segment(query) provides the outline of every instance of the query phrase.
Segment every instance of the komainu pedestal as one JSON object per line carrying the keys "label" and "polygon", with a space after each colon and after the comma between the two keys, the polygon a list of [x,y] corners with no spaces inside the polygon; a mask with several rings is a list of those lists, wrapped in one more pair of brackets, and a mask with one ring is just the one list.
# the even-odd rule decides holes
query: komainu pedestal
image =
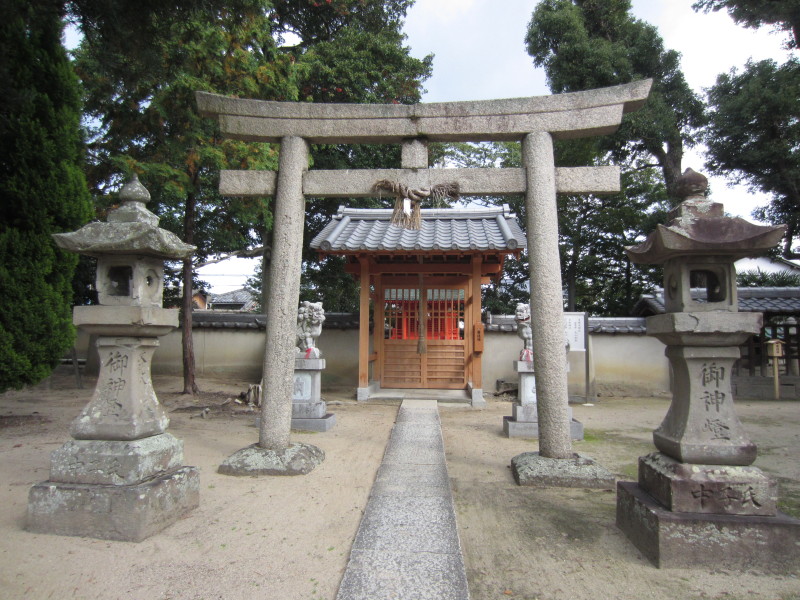
{"label": "komainu pedestal", "polygon": [[292,429],[320,432],[329,431],[336,423],[335,415],[327,412],[327,405],[321,398],[321,380],[326,364],[315,342],[320,335],[325,318],[322,302],[313,303],[308,301],[303,301],[298,309],[297,328],[292,396],[292,416],[291,425]]}
{"label": "komainu pedestal", "polygon": [[296,358],[295,362],[293,396],[292,401],[292,418],[291,425],[292,429],[308,431],[325,432],[330,430],[336,423],[336,415],[327,412],[327,403],[321,399],[321,374],[325,367],[325,359],[319,358]]}
{"label": "komainu pedestal", "polygon": [[[523,348],[520,352],[519,360],[514,362],[514,369],[518,376],[518,401],[512,405],[512,415],[504,417],[503,428],[504,434],[510,438],[514,437],[539,439],[539,425],[536,380],[533,357],[534,352],[530,319],[530,305],[523,303],[518,303],[515,312],[515,321],[517,325],[517,334],[523,342]],[[572,440],[583,440],[583,425],[572,417],[572,410],[568,406],[568,416],[570,428],[570,436]]]}
{"label": "komainu pedestal", "polygon": [[[539,438],[539,425],[534,366],[532,361],[514,361],[514,369],[518,374],[519,378],[518,391],[518,401],[512,405],[512,416],[504,416],[503,428],[504,434],[511,439],[515,437],[535,439]],[[572,409],[568,407],[568,416],[570,423],[570,436],[572,440],[583,440],[583,424],[572,417]]]}
{"label": "komainu pedestal", "polygon": [[662,226],[641,245],[627,250],[633,262],[663,263],[666,313],[648,318],[647,333],[664,342],[673,375],[673,397],[668,412],[652,438],[658,451],[639,459],[638,482],[619,482],[617,488],[617,525],[646,557],[660,567],[760,568],[772,571],[793,571],[800,567],[800,522],[777,511],[778,483],[753,465],[758,453],[735,413],[731,382],[732,369],[740,354],[739,346],[761,329],[762,315],[737,312],[736,280],[733,262],[737,258],[761,253],[779,241],[784,227],[759,227],[737,218],[725,217],[720,204],[707,201],[700,194],[705,179],[692,171],[683,175],[682,187],[689,186],[689,197],[675,211],[669,226]]}

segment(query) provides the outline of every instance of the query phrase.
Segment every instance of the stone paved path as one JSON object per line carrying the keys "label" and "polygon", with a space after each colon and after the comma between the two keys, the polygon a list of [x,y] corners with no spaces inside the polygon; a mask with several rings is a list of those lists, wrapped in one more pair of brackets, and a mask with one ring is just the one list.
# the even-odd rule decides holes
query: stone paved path
{"label": "stone paved path", "polygon": [[349,561],[336,600],[468,600],[469,595],[445,459],[437,402],[433,400],[407,400],[403,401],[352,548]]}

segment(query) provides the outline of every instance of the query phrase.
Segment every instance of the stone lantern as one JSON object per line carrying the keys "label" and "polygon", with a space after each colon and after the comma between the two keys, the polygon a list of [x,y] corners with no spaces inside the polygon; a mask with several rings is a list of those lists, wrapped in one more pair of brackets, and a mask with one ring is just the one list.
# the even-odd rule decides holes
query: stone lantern
{"label": "stone lantern", "polygon": [[109,213],[107,222],[91,222],[76,232],[53,235],[60,248],[97,258],[96,286],[100,305],[74,307],[73,322],[79,327],[98,336],[97,347],[100,358],[100,371],[92,399],[70,426],[73,439],[51,454],[50,479],[30,488],[27,525],[29,531],[120,540],[139,541],[161,530],[198,505],[199,479],[196,468],[183,466],[183,442],[166,432],[169,420],[154,391],[151,379],[151,363],[159,338],[178,326],[178,309],[162,309],[164,259],[175,260],[190,256],[196,247],[185,244],[173,234],[158,227],[159,219],[144,206],[151,197],[135,176],[120,192],[121,206]]}
{"label": "stone lantern", "polygon": [[740,354],[740,346],[753,334],[759,333],[762,325],[761,313],[738,313],[735,261],[740,258],[762,254],[780,242],[786,226],[757,226],[742,219],[724,216],[722,205],[704,198],[707,182],[703,176],[687,168],[678,187],[684,200],[670,215],[669,225],[660,225],[642,244],[626,249],[632,263],[664,264],[664,296],[666,313],[647,318],[647,333],[663,341],[673,374],[673,399],[661,426],[652,433],[657,452],[640,458],[638,483],[618,483],[617,524],[646,556],[659,566],[725,566],[733,568],[752,565],[778,566],[791,554],[800,534],[800,522],[777,513],[777,483],[751,464],[756,460],[756,446],[749,440],[735,412],[731,384],[731,371]]}

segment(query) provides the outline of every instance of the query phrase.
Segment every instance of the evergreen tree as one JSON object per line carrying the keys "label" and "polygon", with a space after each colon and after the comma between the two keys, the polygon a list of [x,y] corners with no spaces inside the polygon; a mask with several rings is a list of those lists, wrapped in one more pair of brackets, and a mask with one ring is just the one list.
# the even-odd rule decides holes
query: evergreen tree
{"label": "evergreen tree", "polygon": [[[793,245],[800,232],[800,127],[797,116],[800,111],[800,63],[794,56],[781,66],[771,60],[749,61],[739,73],[734,69],[718,76],[715,85],[708,90],[709,125],[702,139],[707,144],[706,167],[713,173],[725,176],[737,183],[746,183],[752,190],[770,194],[772,198],[769,205],[756,209],[753,214],[759,220],[788,226],[782,250],[783,257],[789,259],[800,257],[800,253]],[[790,34],[785,47],[789,49],[800,47],[800,3],[796,0],[698,0],[693,6],[694,10],[715,11],[725,9],[737,24],[750,28],[758,28],[768,25]]]}
{"label": "evergreen tree", "polygon": [[[120,18],[131,19],[131,29],[140,34],[129,46],[108,38],[118,33],[128,39],[123,27],[107,25],[112,16],[103,10],[104,2],[81,0],[73,2],[78,20],[89,34],[77,53],[76,66],[86,88],[86,112],[99,124],[90,145],[92,164],[89,181],[99,190],[114,184],[117,171],[137,170],[159,204],[155,209],[165,226],[199,248],[194,264],[187,261],[183,266],[184,392],[195,391],[191,342],[191,295],[194,265],[211,256],[260,246],[272,226],[268,200],[220,198],[216,188],[219,169],[276,169],[277,146],[221,140],[215,122],[195,114],[193,92],[199,90],[256,99],[354,102],[402,100],[419,93],[420,79],[429,71],[429,63],[411,58],[401,42],[400,21],[409,3],[405,0],[334,0],[314,3],[303,0],[236,0],[232,3],[206,0],[194,7],[182,0],[159,7],[146,0],[141,14],[124,9]],[[363,150],[334,148],[328,152],[339,157],[363,154]],[[324,165],[325,149],[315,149],[312,155],[316,167]],[[290,34],[300,40],[295,46],[284,45]],[[85,19],[89,7],[101,16]],[[308,215],[317,215],[311,205]]]}
{"label": "evergreen tree", "polygon": [[780,66],[772,61],[748,62],[743,70],[719,75],[714,86],[708,91],[710,123],[703,138],[707,145],[706,166],[711,173],[720,174],[738,183],[746,183],[751,189],[770,194],[772,198],[769,205],[756,210],[755,214],[760,220],[788,226],[782,253],[785,258],[800,258],[800,253],[793,246],[800,234],[800,120],[800,61],[793,59]]}
{"label": "evergreen tree", "polygon": [[737,273],[737,287],[800,287],[800,273],[784,271],[770,272],[765,272],[757,269]]}
{"label": "evergreen tree", "polygon": [[0,291],[0,391],[35,383],[47,376],[74,341],[74,328],[71,323],[72,275],[79,257],[57,249],[50,234],[74,230],[86,222],[91,216],[91,201],[82,170],[83,147],[80,132],[80,98],[77,82],[61,43],[62,19],[57,3],[30,2],[26,0],[6,2],[0,29],[0,75],[5,86],[0,101]]}
{"label": "evergreen tree", "polygon": [[615,160],[635,163],[638,169],[653,161],[661,170],[668,193],[675,200],[676,182],[681,173],[684,148],[696,144],[696,132],[704,123],[703,104],[688,86],[680,69],[678,52],[665,49],[656,27],[632,17],[630,0],[542,0],[534,11],[527,36],[528,51],[536,65],[545,68],[550,88],[553,93],[570,92],[627,83],[639,79],[652,78],[654,83],[647,101],[642,109],[625,116],[618,133],[598,139],[598,150],[611,152]]}
{"label": "evergreen tree", "polygon": [[[649,291],[661,282],[658,270],[647,265],[632,265],[624,252],[625,247],[640,242],[657,224],[665,219],[669,203],[663,182],[652,169],[623,169],[621,192],[617,194],[580,196],[561,194],[557,197],[559,221],[559,242],[566,311],[587,311],[592,315],[627,316],[641,294]],[[512,314],[517,302],[530,302],[528,260],[524,253],[519,259],[507,258],[505,265],[503,279],[484,288],[483,306],[492,313]],[[448,149],[448,163],[467,168],[495,166],[510,168],[521,166],[520,144],[515,143],[477,145],[455,144]],[[562,166],[578,166],[598,163],[597,140],[590,139],[577,142],[558,142],[555,147],[556,163]],[[519,195],[483,199],[490,204],[509,204],[521,223],[526,223],[526,209],[524,199]]]}
{"label": "evergreen tree", "polygon": [[195,90],[250,97],[289,100],[297,99],[296,68],[293,58],[280,53],[272,36],[266,1],[254,1],[235,10],[224,7],[202,10],[176,11],[164,17],[149,44],[150,51],[139,52],[102,44],[105,38],[86,38],[76,53],[76,69],[86,88],[85,112],[96,123],[89,146],[91,153],[90,183],[99,190],[114,184],[119,171],[137,171],[155,199],[154,210],[161,218],[161,226],[176,232],[184,241],[199,247],[194,257],[183,261],[181,276],[184,377],[184,393],[197,393],[191,332],[195,263],[205,260],[209,255],[256,246],[262,223],[269,220],[266,200],[222,198],[217,191],[219,171],[226,168],[274,169],[277,164],[277,150],[267,144],[254,144],[220,139],[216,123],[197,114],[194,108]]}
{"label": "evergreen tree", "polygon": [[714,11],[725,9],[736,23],[748,28],[759,28],[766,25],[773,25],[777,30],[789,32],[790,37],[786,44],[786,48],[800,48],[800,3],[796,0],[699,0],[692,5],[695,10]]}

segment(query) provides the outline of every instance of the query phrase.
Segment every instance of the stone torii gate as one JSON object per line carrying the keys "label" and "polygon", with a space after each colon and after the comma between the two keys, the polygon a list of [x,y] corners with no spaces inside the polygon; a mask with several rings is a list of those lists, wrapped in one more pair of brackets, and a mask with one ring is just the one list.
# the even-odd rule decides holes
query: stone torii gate
{"label": "stone torii gate", "polygon": [[[517,99],[405,105],[318,104],[237,99],[201,92],[195,93],[200,114],[218,118],[223,135],[245,141],[280,143],[279,171],[221,171],[220,194],[234,196],[275,196],[271,281],[276,283],[269,292],[260,448],[280,452],[289,447],[294,354],[293,341],[300,282],[302,241],[305,216],[305,197],[374,197],[373,184],[380,179],[399,181],[412,188],[425,188],[457,180],[462,195],[524,194],[526,202],[532,321],[539,412],[541,456],[552,458],[571,458],[558,231],[556,193],[611,193],[619,191],[619,170],[615,167],[554,167],[553,140],[612,134],[620,124],[623,114],[640,108],[649,94],[650,79],[625,85],[573,93]],[[478,168],[460,169],[428,169],[427,141],[450,142],[521,141],[524,167],[513,169]],[[402,144],[402,169],[308,170],[310,144]],[[369,319],[368,311],[362,311],[361,320]]]}

